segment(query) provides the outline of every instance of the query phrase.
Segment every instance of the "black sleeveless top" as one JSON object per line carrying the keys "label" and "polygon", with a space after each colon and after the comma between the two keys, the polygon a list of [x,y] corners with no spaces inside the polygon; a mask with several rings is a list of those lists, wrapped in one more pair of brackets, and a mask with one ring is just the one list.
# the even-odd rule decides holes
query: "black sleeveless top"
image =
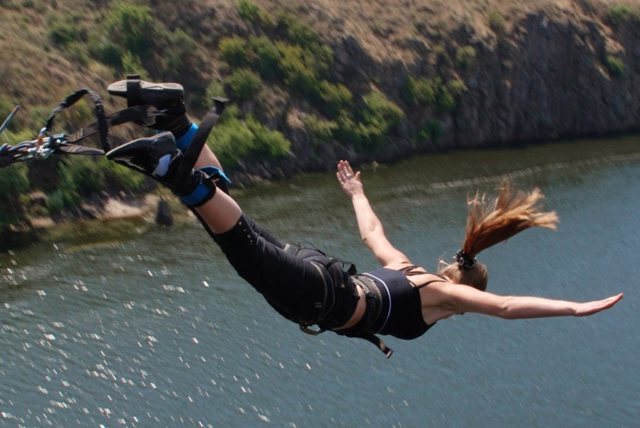
{"label": "black sleeveless top", "polygon": [[369,332],[374,334],[391,335],[398,338],[407,340],[414,339],[422,335],[435,324],[428,324],[423,320],[420,296],[420,288],[438,280],[430,281],[420,286],[415,286],[406,276],[426,273],[414,271],[415,266],[410,266],[400,271],[384,268],[380,268],[362,275],[373,280],[380,293],[380,299],[381,309],[377,318],[369,327]]}

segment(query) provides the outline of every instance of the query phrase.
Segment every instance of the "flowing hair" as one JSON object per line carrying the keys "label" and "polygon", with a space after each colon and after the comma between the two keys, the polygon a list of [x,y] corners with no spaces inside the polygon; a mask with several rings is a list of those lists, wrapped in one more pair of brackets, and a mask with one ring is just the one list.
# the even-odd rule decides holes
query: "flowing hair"
{"label": "flowing hair", "polygon": [[540,189],[536,188],[529,192],[520,191],[514,188],[510,182],[506,181],[501,184],[497,198],[491,201],[484,195],[476,194],[474,198],[468,201],[468,213],[465,238],[461,249],[456,256],[456,262],[443,266],[438,272],[455,282],[470,285],[485,291],[487,283],[487,273],[486,266],[476,262],[476,256],[482,251],[517,234],[522,231],[532,227],[541,227],[555,230],[558,222],[558,215],[553,211],[543,211],[541,205],[544,195]]}

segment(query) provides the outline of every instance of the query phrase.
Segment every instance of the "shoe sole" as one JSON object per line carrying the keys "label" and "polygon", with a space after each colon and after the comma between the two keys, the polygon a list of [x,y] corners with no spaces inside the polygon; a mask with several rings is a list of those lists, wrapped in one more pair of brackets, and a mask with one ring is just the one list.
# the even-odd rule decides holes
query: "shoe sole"
{"label": "shoe sole", "polygon": [[[162,94],[175,95],[177,99],[182,97],[184,90],[183,86],[177,83],[157,83],[140,80],[141,96],[149,96],[153,97]],[[121,80],[108,85],[107,90],[110,94],[123,97],[127,97],[127,80]]]}

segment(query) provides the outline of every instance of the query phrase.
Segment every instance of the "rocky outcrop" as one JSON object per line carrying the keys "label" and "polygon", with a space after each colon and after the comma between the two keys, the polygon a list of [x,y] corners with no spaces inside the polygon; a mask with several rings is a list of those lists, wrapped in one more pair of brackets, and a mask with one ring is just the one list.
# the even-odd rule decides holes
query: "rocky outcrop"
{"label": "rocky outcrop", "polygon": [[[436,142],[416,142],[412,146],[424,149],[502,145],[541,140],[603,135],[637,130],[640,124],[640,26],[632,20],[613,26],[600,18],[566,13],[551,14],[543,10],[530,12],[488,32],[483,32],[470,25],[461,24],[448,34],[407,40],[403,47],[414,52],[414,59],[407,61],[396,59],[377,61],[364,49],[357,38],[347,35],[333,43],[339,79],[355,86],[377,82],[386,94],[391,94],[407,113],[407,120],[397,131],[393,141],[397,150],[403,151],[402,136],[419,134],[416,127],[427,118],[435,118],[440,121],[442,131]],[[403,102],[402,91],[409,76],[453,76],[463,81],[466,88],[458,97],[453,110],[443,113],[431,108],[417,109]],[[456,49],[470,45],[476,53],[473,63],[462,69],[455,64]]]}

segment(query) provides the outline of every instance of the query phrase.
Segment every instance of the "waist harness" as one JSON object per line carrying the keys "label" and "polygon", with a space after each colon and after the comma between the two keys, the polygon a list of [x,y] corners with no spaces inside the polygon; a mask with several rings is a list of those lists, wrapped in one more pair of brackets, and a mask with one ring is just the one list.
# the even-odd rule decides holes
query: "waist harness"
{"label": "waist harness", "polygon": [[375,345],[385,354],[386,358],[390,358],[394,351],[387,346],[379,337],[372,333],[379,330],[379,326],[374,325],[381,319],[382,305],[382,296],[373,279],[362,275],[356,275],[352,277],[352,281],[363,289],[365,293],[366,305],[366,310],[361,320],[355,325],[347,329],[338,330],[334,330],[335,333],[349,337],[360,338],[368,341]]}
{"label": "waist harness", "polygon": [[[351,277],[357,271],[354,264],[330,256],[318,249],[307,244],[291,245],[287,244],[284,251],[298,258],[309,261],[318,271],[323,279],[324,292],[322,302],[316,302],[316,316],[312,322],[301,322],[297,320],[292,320],[299,324],[301,329],[306,333],[315,335],[334,328],[344,324],[349,320],[356,308],[358,299],[358,294]],[[319,326],[320,330],[314,330],[309,327],[315,324]]]}
{"label": "waist harness", "polygon": [[[379,318],[381,307],[380,303],[382,296],[372,279],[356,274],[356,268],[354,264],[329,256],[316,248],[300,244],[296,246],[288,244],[285,248],[286,252],[309,261],[314,265],[323,276],[325,289],[323,302],[317,302],[317,318],[315,322],[305,323],[295,320],[299,325],[302,331],[311,335],[317,335],[328,330],[343,336],[364,339],[374,344],[389,358],[393,352],[380,338],[371,333],[373,325]],[[356,286],[358,285],[364,289],[367,302],[367,310],[363,318],[354,326],[348,329],[335,329],[348,321],[354,313],[359,297]],[[320,328],[314,330],[310,327],[315,324]]]}

